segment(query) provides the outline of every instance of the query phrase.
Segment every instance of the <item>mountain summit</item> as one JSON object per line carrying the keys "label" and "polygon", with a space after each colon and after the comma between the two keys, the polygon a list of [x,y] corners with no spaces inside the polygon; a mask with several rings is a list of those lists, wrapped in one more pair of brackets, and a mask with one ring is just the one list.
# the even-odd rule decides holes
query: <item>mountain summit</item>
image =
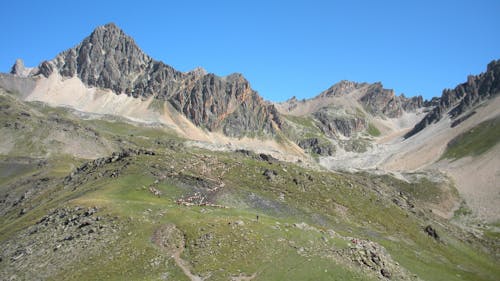
{"label": "mountain summit", "polygon": [[[113,23],[110,23],[97,28],[77,46],[61,53],[53,61],[55,66],[62,76],[69,77],[78,76],[87,86],[107,88],[119,94],[124,93],[138,97],[141,93],[135,93],[134,84],[137,84],[137,78],[144,74],[148,67],[153,63],[153,59],[148,56],[138,47],[133,39],[127,35]],[[176,72],[171,69],[171,73]]]}
{"label": "mountain summit", "polygon": [[256,132],[263,135],[274,135],[280,128],[281,122],[273,105],[267,104],[250,86],[249,82],[240,74],[234,74],[224,77],[220,77],[204,71],[196,70],[186,73],[181,72],[162,62],[153,59],[147,55],[136,45],[135,41],[114,24],[110,23],[96,29],[78,45],[57,55],[55,59],[43,62],[38,68],[37,74],[41,74],[48,78],[54,71],[65,78],[78,77],[86,86],[112,90],[115,94],[124,94],[131,97],[146,99],[152,98],[160,103],[167,102],[196,125],[212,131],[220,131],[229,136],[239,137]]}

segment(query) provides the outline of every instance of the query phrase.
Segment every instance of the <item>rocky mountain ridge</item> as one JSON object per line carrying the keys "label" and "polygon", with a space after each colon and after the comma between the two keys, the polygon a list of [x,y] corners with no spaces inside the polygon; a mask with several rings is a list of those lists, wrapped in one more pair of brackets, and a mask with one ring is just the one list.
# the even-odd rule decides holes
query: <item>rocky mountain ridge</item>
{"label": "rocky mountain ridge", "polygon": [[[123,94],[136,98],[147,99],[152,97],[160,102],[168,102],[178,111],[184,115],[197,126],[213,131],[221,130],[229,136],[239,137],[255,132],[259,132],[264,135],[274,135],[281,125],[280,119],[272,105],[266,103],[250,86],[249,82],[240,74],[233,74],[226,77],[221,77],[198,70],[185,73],[176,70],[172,67],[160,61],[156,61],[147,55],[136,45],[135,41],[114,24],[110,23],[97,28],[78,45],[57,55],[55,59],[42,62],[35,70],[30,72],[30,76],[42,75],[47,78],[54,72],[58,72],[62,77],[70,78],[76,76],[86,85],[90,87],[109,89],[118,94]],[[14,75],[26,75],[21,63],[17,62],[11,71]]]}
{"label": "rocky mountain ridge", "polygon": [[[402,120],[419,118],[422,111],[427,110],[433,104],[424,101],[421,96],[407,98],[403,95],[397,96],[393,90],[384,88],[382,83],[360,83],[344,80],[335,84],[315,97],[310,99],[298,100],[294,97],[284,102],[275,104],[279,112],[287,117],[288,131],[288,136],[296,142],[302,149],[324,156],[335,156],[335,151],[364,152],[371,146],[374,137],[390,134],[402,129],[405,125],[388,126],[388,123],[408,123]],[[308,126],[304,127],[304,120],[308,120]],[[315,127],[314,132],[310,131],[311,127]],[[301,131],[309,131],[309,133],[301,133]],[[409,123],[410,127],[415,123]]]}
{"label": "rocky mountain ridge", "polygon": [[412,112],[424,106],[424,104],[422,96],[418,96],[410,98],[406,98],[404,95],[396,96],[393,90],[384,89],[382,84],[380,83],[375,83],[369,86],[367,93],[360,98],[361,103],[364,105],[365,109],[374,114],[380,114],[392,118],[400,117],[403,113],[403,111],[407,111]]}
{"label": "rocky mountain ridge", "polygon": [[[294,110],[298,107],[303,106],[304,103],[310,103],[316,100],[323,100],[333,98],[351,97],[360,103],[364,109],[369,113],[390,118],[396,118],[402,115],[403,111],[412,112],[430,104],[424,101],[422,96],[407,98],[403,93],[399,96],[395,95],[394,90],[384,88],[381,82],[371,83],[360,83],[346,80],[342,80],[316,96],[310,99],[305,99],[300,101],[293,97],[286,101],[277,104],[282,112],[294,114]],[[320,108],[328,106],[330,102],[321,104]]]}
{"label": "rocky mountain ridge", "polygon": [[[325,152],[331,155],[335,149],[325,139],[344,137],[350,138],[354,135],[366,131],[371,125],[366,115],[384,118],[400,118],[404,112],[414,112],[424,105],[421,97],[409,98],[395,95],[393,90],[385,89],[381,83],[370,84],[341,81],[318,95],[314,100],[344,98],[351,99],[363,109],[351,107],[346,115],[336,108],[330,109],[316,108],[312,114],[324,136],[322,141],[316,138],[297,138],[282,114],[290,113],[283,109],[285,105],[266,102],[251,87],[249,82],[241,74],[235,73],[222,78],[199,68],[185,73],[176,70],[172,67],[145,54],[137,45],[134,40],[114,24],[110,23],[96,28],[93,32],[78,45],[59,54],[52,60],[43,62],[36,68],[26,68],[20,60],[16,61],[11,73],[18,77],[33,78],[40,76],[48,79],[54,74],[59,75],[62,80],[77,78],[88,88],[108,89],[118,95],[123,95],[142,100],[152,100],[153,107],[162,112],[165,105],[184,116],[195,126],[211,132],[220,132],[227,136],[239,138],[244,136],[274,138],[282,132],[303,149],[312,144],[317,144],[313,150]],[[300,105],[299,101],[289,100],[288,107]]]}
{"label": "rocky mountain ridge", "polygon": [[[184,133],[188,138],[209,132],[222,133],[223,138],[262,137],[273,140],[285,140],[288,151],[293,150],[301,155],[305,151],[314,155],[331,156],[345,152],[365,153],[382,138],[401,135],[404,131],[414,128],[406,136],[436,119],[447,108],[460,102],[451,114],[458,116],[477,100],[486,99],[497,86],[497,62],[487,66],[492,75],[483,74],[469,79],[467,83],[445,93],[442,98],[436,98],[425,102],[421,96],[408,98],[403,95],[396,95],[393,90],[384,88],[383,83],[360,83],[343,80],[310,99],[300,101],[294,98],[281,103],[271,103],[264,100],[241,74],[236,73],[223,77],[198,69],[188,72],[182,72],[145,54],[137,45],[134,40],[114,24],[110,23],[97,28],[78,45],[59,54],[52,60],[43,62],[33,69],[27,68],[18,60],[12,68],[13,76],[36,80],[57,76],[63,81],[76,79],[89,88],[110,90],[118,96],[130,98],[129,100],[114,100],[97,112],[102,114],[118,103],[125,104],[116,114],[129,111],[127,105],[131,99],[148,102],[147,109],[141,108],[130,118],[138,118],[155,110],[160,112],[167,111],[169,125],[180,127],[197,128],[194,133]],[[46,85],[34,99],[44,101],[56,98],[60,93],[44,94],[48,90]],[[0,83],[4,85],[14,82],[2,76]],[[67,95],[61,104],[65,105],[73,95]],[[85,97],[86,92],[79,97],[92,100],[97,96]],[[454,125],[468,116],[455,119]],[[48,97],[39,99],[43,94]],[[208,134],[205,139],[212,138]],[[229,139],[224,139],[225,145]]]}
{"label": "rocky mountain ridge", "polygon": [[493,60],[487,67],[486,72],[476,75],[472,75],[468,76],[467,81],[459,85],[453,89],[445,89],[436,107],[430,112],[409,132],[405,136],[407,139],[421,131],[429,125],[437,122],[443,118],[447,113],[453,121],[452,126],[455,126],[475,113],[470,112],[468,115],[457,118],[465,113],[473,107],[486,100],[497,96],[500,92],[500,60]]}

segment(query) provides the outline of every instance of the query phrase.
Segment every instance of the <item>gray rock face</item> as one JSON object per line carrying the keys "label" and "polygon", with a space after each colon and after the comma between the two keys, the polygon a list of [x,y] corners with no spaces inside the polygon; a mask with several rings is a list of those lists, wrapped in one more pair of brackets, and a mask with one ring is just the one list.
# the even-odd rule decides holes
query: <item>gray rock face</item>
{"label": "gray rock face", "polygon": [[327,142],[322,142],[317,138],[307,138],[309,139],[305,139],[298,141],[298,145],[305,150],[322,156],[330,156],[334,155],[335,151],[335,148],[331,143]]}
{"label": "gray rock face", "polygon": [[118,94],[124,94],[137,98],[148,98],[152,96],[158,100],[168,102],[196,125],[212,131],[220,130],[228,135],[238,137],[254,132],[264,135],[274,135],[282,123],[279,116],[273,105],[266,104],[262,99],[250,86],[249,82],[240,74],[233,74],[226,77],[219,77],[213,74],[208,74],[203,70],[199,69],[186,73],[180,72],[162,62],[156,61],[147,55],[135,44],[134,40],[115,25],[111,23],[96,29],[77,46],[61,53],[54,60],[43,62],[38,68],[38,73],[48,77],[53,71],[57,71],[64,77],[79,77],[83,83],[89,86],[110,89]]}
{"label": "gray rock face", "polygon": [[[242,131],[246,135],[251,135],[256,133],[262,135],[275,135],[277,131],[284,127],[284,123],[275,107],[272,105],[264,103],[261,97],[254,92],[249,96],[247,101],[240,103],[236,110],[233,112],[226,118],[222,122],[222,128],[224,133],[229,136],[235,137],[240,136]],[[254,130],[250,130],[249,128],[254,128]]]}
{"label": "gray rock face", "polygon": [[260,96],[256,92],[252,90],[248,81],[240,74],[233,74],[226,77],[218,77],[213,74],[208,74],[197,78],[193,76],[183,81],[182,91],[177,91],[167,99],[169,102],[198,126],[202,126],[212,131],[221,128],[224,133],[229,136],[236,137],[254,132],[258,132],[264,135],[274,135],[281,126],[281,120],[274,106],[266,104]]}
{"label": "gray rock face", "polygon": [[351,94],[354,92],[359,92],[360,96],[359,100],[365,109],[372,114],[377,115],[382,115],[391,118],[395,118],[400,117],[403,111],[412,112],[424,106],[425,106],[422,96],[407,98],[403,95],[397,97],[392,89],[385,89],[381,83],[379,82],[371,84],[365,83],[359,83],[343,80],[321,93],[318,97],[337,97]]}
{"label": "gray rock face", "polygon": [[384,115],[391,118],[395,118],[401,116],[403,112],[403,108],[401,102],[399,98],[395,96],[394,91],[389,89],[384,89],[381,83],[375,83],[370,86],[365,95],[360,98],[360,101],[368,112],[377,115]]}
{"label": "gray rock face", "polygon": [[36,73],[35,71],[35,75],[42,75],[46,77],[48,77],[53,73],[54,69],[54,68],[53,64],[47,61],[45,61],[38,67]]}
{"label": "gray rock face", "polygon": [[351,81],[343,80],[335,84],[320,94],[319,97],[332,97],[346,95],[351,93],[356,90],[361,88],[366,85],[368,84],[366,83],[358,83]]}
{"label": "gray rock face", "polygon": [[404,111],[409,112],[413,112],[424,106],[424,102],[422,96],[407,98],[403,95],[397,97],[392,89],[385,89],[381,83],[376,83],[369,85],[369,86],[365,94],[359,99],[367,111],[375,115],[382,115],[391,118],[396,118],[401,116]]}
{"label": "gray rock face", "polygon": [[18,76],[22,76],[25,73],[26,69],[24,65],[24,63],[21,59],[17,59],[14,65],[12,66],[11,71],[10,73]]}
{"label": "gray rock face", "polygon": [[422,96],[418,96],[409,98],[407,98],[403,95],[402,94],[399,98],[402,108],[407,112],[414,112],[418,109],[426,106]]}
{"label": "gray rock face", "polygon": [[324,108],[319,111],[312,114],[320,123],[320,129],[328,136],[332,137],[336,135],[341,134],[346,137],[351,137],[355,133],[363,131],[368,127],[368,122],[364,118],[350,115],[343,116],[335,114]]}
{"label": "gray rock face", "polygon": [[[454,89],[445,89],[439,101],[439,104],[431,111],[409,132],[405,136],[405,138],[409,138],[422,130],[430,124],[437,122],[448,112],[449,116],[453,119],[457,119],[461,115],[482,101],[489,99],[496,96],[500,93],[500,60],[496,60],[488,64],[487,71],[479,75],[473,76],[469,76],[466,82],[459,85]],[[459,125],[455,122],[453,122],[454,126]],[[462,118],[460,122],[466,119]]]}
{"label": "gray rock face", "polygon": [[69,77],[77,76],[88,86],[105,88],[110,89],[119,94],[124,93],[137,97],[142,94],[147,96],[153,94],[150,92],[144,93],[135,93],[136,85],[141,85],[144,80],[144,74],[150,74],[156,65],[156,70],[165,74],[165,76],[174,72],[171,68],[160,67],[148,56],[142,52],[131,37],[124,34],[124,32],[115,25],[111,23],[97,28],[77,46],[60,54],[52,61],[62,76]]}

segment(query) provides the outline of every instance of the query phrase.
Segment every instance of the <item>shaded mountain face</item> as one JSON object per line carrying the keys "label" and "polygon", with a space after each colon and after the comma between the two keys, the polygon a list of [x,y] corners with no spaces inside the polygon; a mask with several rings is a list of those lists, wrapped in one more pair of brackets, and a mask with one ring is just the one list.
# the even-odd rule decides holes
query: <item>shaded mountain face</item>
{"label": "shaded mountain face", "polygon": [[496,96],[500,93],[500,60],[496,60],[488,64],[486,72],[479,75],[472,75],[468,77],[467,82],[460,84],[454,89],[445,89],[436,107],[431,111],[409,132],[405,135],[406,139],[425,129],[430,124],[435,123],[442,119],[447,113],[453,121],[451,127],[455,126],[475,113],[471,112],[464,116],[460,116],[468,111],[474,106],[485,100],[490,99]]}
{"label": "shaded mountain face", "polygon": [[[61,53],[53,60],[43,62],[33,74],[48,77],[56,71],[63,77],[78,77],[86,86],[109,89],[116,93],[144,99],[152,98],[170,103],[175,109],[184,115],[197,126],[203,127],[211,131],[221,130],[231,136],[241,136],[256,132],[265,135],[274,135],[280,127],[281,122],[273,106],[266,103],[250,86],[249,82],[241,74],[233,74],[226,77],[219,77],[213,74],[207,74],[202,70],[197,70],[186,73],[180,72],[162,62],[154,60],[143,52],[135,43],[133,39],[127,35],[115,25],[111,23],[97,28],[77,46]],[[18,62],[13,69],[13,73],[23,70],[22,66]],[[245,120],[240,122],[236,119]]]}

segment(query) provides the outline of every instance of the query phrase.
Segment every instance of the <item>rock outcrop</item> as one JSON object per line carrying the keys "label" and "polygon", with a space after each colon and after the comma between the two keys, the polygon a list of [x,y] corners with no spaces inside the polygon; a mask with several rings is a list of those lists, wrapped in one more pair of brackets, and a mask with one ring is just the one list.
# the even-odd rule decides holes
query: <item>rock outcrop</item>
{"label": "rock outcrop", "polygon": [[353,134],[364,131],[368,126],[368,122],[364,118],[350,115],[339,115],[332,112],[325,108],[319,111],[314,113],[313,115],[320,123],[320,129],[328,136],[332,137],[340,134],[346,137],[351,137]]}
{"label": "rock outcrop", "polygon": [[321,93],[318,97],[330,97],[341,96],[349,94],[356,90],[361,89],[365,86],[369,84],[365,83],[357,83],[352,81],[342,80]]}
{"label": "rock outcrop", "polygon": [[382,115],[391,118],[395,118],[400,117],[403,111],[412,112],[424,106],[424,102],[422,96],[419,96],[408,98],[403,95],[397,97],[392,89],[385,89],[381,83],[379,82],[371,84],[367,83],[359,83],[343,80],[321,93],[317,98],[332,97],[339,97],[356,93],[359,97],[359,101],[368,112],[375,115]]}
{"label": "rock outcrop", "polygon": [[319,138],[313,137],[314,138],[309,138],[300,140],[297,142],[298,146],[311,153],[312,153],[323,156],[330,156],[334,155],[335,151],[335,147],[329,142],[320,140]]}
{"label": "rock outcrop", "polygon": [[388,117],[393,118],[399,117],[402,113],[402,108],[398,98],[395,95],[393,90],[384,89],[381,83],[375,83],[370,85],[366,93],[360,99],[360,101],[363,105],[366,110],[371,113],[375,115],[384,115]]}
{"label": "rock outcrop", "polygon": [[[280,118],[273,106],[265,102],[250,86],[249,82],[240,74],[233,74],[226,77],[220,77],[213,74],[208,74],[203,70],[198,69],[185,73],[176,70],[160,61],[156,61],[144,53],[133,40],[114,24],[110,23],[96,29],[78,45],[61,53],[53,60],[43,62],[34,74],[49,77],[55,70],[63,77],[78,77],[86,86],[109,89],[118,94],[125,94],[132,97],[146,99],[152,97],[162,102],[167,102],[196,125],[212,131],[221,131],[230,136],[239,137],[254,132],[264,135],[274,135],[281,125]],[[21,66],[16,63],[14,71],[18,72]]]}
{"label": "rock outcrop", "polygon": [[[63,207],[50,211],[35,223],[17,232],[15,236],[3,241],[1,253],[5,263],[0,270],[0,275],[12,277],[4,280],[19,280],[50,279],[55,273],[65,269],[72,263],[79,262],[86,258],[102,251],[106,246],[115,245],[120,238],[119,232],[124,229],[124,225],[115,218],[95,207],[88,208],[80,207]],[[42,270],[36,266],[44,263],[51,264]]]}
{"label": "rock outcrop", "polygon": [[407,98],[403,95],[397,97],[392,89],[384,89],[381,83],[374,83],[369,86],[365,94],[359,99],[367,111],[375,115],[382,115],[391,118],[395,118],[400,117],[403,113],[403,111],[409,112],[413,112],[424,106],[424,102],[422,96],[418,96],[410,98]]}
{"label": "rock outcrop", "polygon": [[28,76],[30,69],[26,68],[23,61],[21,59],[17,59],[14,65],[12,66],[11,71],[10,73],[17,76],[22,77]]}
{"label": "rock outcrop", "polygon": [[335,148],[340,148],[346,151],[366,152],[371,145],[366,138],[377,137],[381,134],[377,127],[387,121],[396,125],[388,130],[398,130],[399,126],[413,126],[406,123],[419,117],[420,113],[430,110],[437,100],[426,101],[420,96],[407,98],[404,94],[396,96],[393,90],[384,88],[380,82],[374,83],[359,83],[343,80],[327,89],[312,99],[299,100],[295,97],[275,105],[281,114],[288,115],[286,125],[283,129],[286,135],[306,151],[325,156],[335,154]]}
{"label": "rock outcrop", "polygon": [[[483,101],[498,95],[500,92],[500,60],[496,60],[488,64],[486,72],[476,76],[472,75],[468,77],[467,82],[460,84],[454,89],[445,89],[436,107],[432,110],[409,132],[404,136],[407,138],[411,137],[422,130],[430,124],[435,123],[442,119],[447,113],[452,120],[456,119],[461,115]],[[453,122],[454,126],[459,125],[455,122]],[[462,118],[460,122],[466,120]]]}
{"label": "rock outcrop", "polygon": [[407,112],[413,112],[423,107],[427,106],[422,96],[417,96],[408,98],[404,95],[402,94],[399,98],[402,108]]}

